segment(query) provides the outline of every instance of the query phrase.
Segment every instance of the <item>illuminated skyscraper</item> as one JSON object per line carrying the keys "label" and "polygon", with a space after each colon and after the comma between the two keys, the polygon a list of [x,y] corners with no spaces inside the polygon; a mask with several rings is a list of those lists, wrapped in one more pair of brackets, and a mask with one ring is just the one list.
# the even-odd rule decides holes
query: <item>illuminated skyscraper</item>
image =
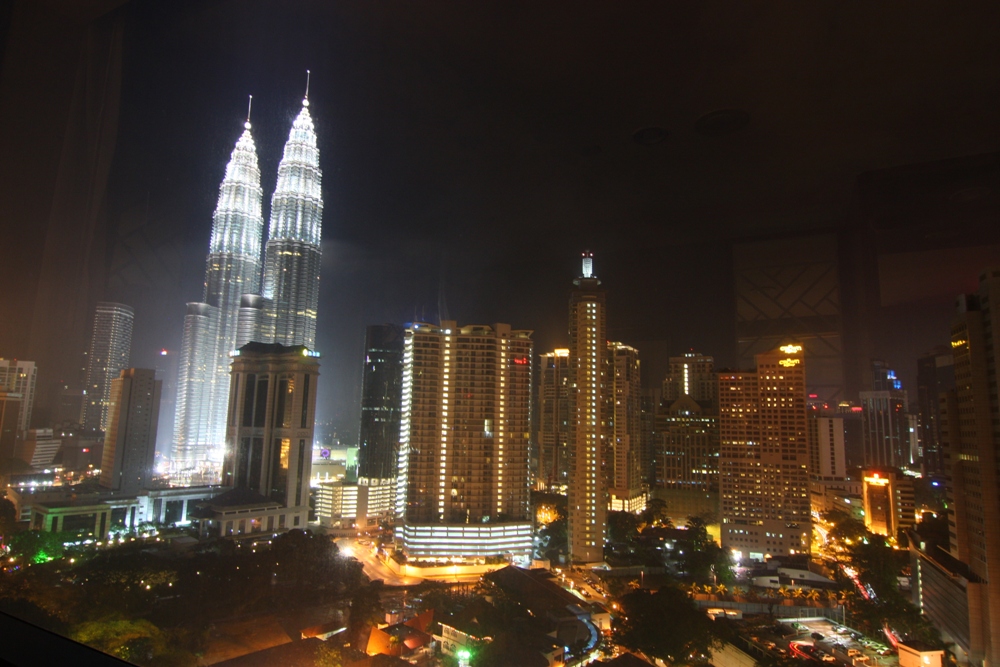
{"label": "illuminated skyscraper", "polygon": [[214,216],[206,267],[204,301],[187,304],[178,374],[173,459],[174,470],[179,473],[188,472],[203,466],[217,466],[222,462],[229,383],[230,352],[236,348],[241,294],[259,291],[261,268],[261,240],[263,231],[261,175],[249,120],[232,153],[221,186]]}
{"label": "illuminated skyscraper", "polygon": [[809,552],[811,533],[809,478],[808,425],[806,411],[806,377],[803,349],[800,344],[786,344],[773,351],[756,355],[756,370],[738,373],[722,372],[719,377],[720,425],[720,482],[722,525],[722,544],[753,560]]}
{"label": "illuminated skyscraper", "polygon": [[265,252],[265,269],[262,295],[268,302],[265,311],[267,334],[271,333],[273,341],[285,345],[304,345],[310,348],[315,346],[321,260],[321,227],[323,207],[317,138],[310,114],[308,96],[302,102],[302,108],[292,127],[278,170],[277,185],[272,198],[269,234]]}
{"label": "illuminated skyscraper", "polygon": [[403,360],[402,405],[396,502],[397,530],[404,551],[411,560],[500,556],[529,557],[531,549],[532,524],[528,504],[528,447],[530,415],[532,341],[530,331],[512,330],[509,324],[457,327],[455,322],[443,321],[439,326],[415,323],[406,328]]}
{"label": "illuminated skyscraper", "polygon": [[575,289],[571,293],[569,307],[569,358],[573,405],[572,432],[569,446],[568,541],[570,559],[576,562],[595,562],[603,560],[608,500],[607,482],[603,465],[606,456],[613,410],[609,359],[606,332],[606,294],[593,272],[593,254],[587,251],[583,256],[582,275],[574,280]]}
{"label": "illuminated skyscraper", "polygon": [[872,467],[904,467],[916,463],[919,458],[915,420],[908,412],[908,396],[896,374],[883,361],[875,360],[872,364],[872,390],[860,392],[862,408],[864,455],[865,465]]}
{"label": "illuminated skyscraper", "polygon": [[647,493],[647,482],[643,474],[641,440],[641,387],[639,351],[620,342],[608,342],[607,346],[609,359],[610,398],[613,402],[611,427],[607,444],[608,452],[604,465],[609,489],[609,510],[639,512],[645,508]]}
{"label": "illuminated skyscraper", "polygon": [[87,360],[84,401],[79,422],[87,429],[106,431],[108,424],[108,411],[112,381],[118,377],[121,371],[129,366],[134,314],[132,307],[123,304],[107,302],[99,302],[96,307],[91,342]]}
{"label": "illuminated skyscraper", "polygon": [[714,369],[714,358],[695,352],[690,352],[680,356],[669,358],[669,370],[663,382],[662,398],[663,404],[667,406],[683,396],[688,396],[697,402],[704,408],[714,412],[717,408],[718,392],[718,377]]}

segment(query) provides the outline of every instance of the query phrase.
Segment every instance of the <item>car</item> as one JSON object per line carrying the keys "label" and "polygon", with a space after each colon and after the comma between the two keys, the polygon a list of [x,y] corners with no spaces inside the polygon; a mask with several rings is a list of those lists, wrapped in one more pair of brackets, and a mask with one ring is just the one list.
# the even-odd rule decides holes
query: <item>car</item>
{"label": "car", "polygon": [[820,658],[825,662],[836,662],[836,659],[833,655],[825,654]]}
{"label": "car", "polygon": [[816,632],[812,632],[811,637],[815,640],[820,641],[824,639],[824,635],[821,635],[823,634]]}
{"label": "car", "polygon": [[847,651],[848,656],[853,657],[860,655],[863,655],[861,651],[855,648],[849,648]]}

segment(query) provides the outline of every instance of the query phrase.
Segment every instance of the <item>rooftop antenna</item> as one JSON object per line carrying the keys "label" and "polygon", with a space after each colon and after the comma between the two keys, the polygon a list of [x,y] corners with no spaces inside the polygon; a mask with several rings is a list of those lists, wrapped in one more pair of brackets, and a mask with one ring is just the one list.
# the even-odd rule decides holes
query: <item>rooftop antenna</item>
{"label": "rooftop antenna", "polygon": [[308,96],[310,80],[310,70],[307,69],[307,83],[306,85],[305,96],[303,100],[303,106],[309,106]]}
{"label": "rooftop antenna", "polygon": [[245,129],[250,129],[250,118],[252,106],[252,95],[249,95],[249,99],[247,117],[245,124]]}

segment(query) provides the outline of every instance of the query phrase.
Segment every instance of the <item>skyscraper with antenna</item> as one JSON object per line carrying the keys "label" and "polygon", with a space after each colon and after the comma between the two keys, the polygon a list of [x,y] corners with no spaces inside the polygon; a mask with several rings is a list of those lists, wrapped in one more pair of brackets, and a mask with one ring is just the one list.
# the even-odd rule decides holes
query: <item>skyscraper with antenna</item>
{"label": "skyscraper with antenna", "polygon": [[261,176],[256,149],[251,133],[250,105],[243,132],[233,150],[222,181],[213,221],[206,267],[203,301],[187,303],[179,368],[173,461],[174,470],[182,475],[221,464],[224,444],[229,384],[230,351],[235,349],[241,295],[260,291],[261,245],[263,229]]}
{"label": "skyscraper with antenna", "polygon": [[251,341],[315,347],[321,261],[321,228],[323,207],[318,147],[314,124],[309,111],[309,74],[307,70],[306,93],[299,113],[294,121],[278,168],[277,183],[272,198],[268,239],[265,250],[263,286],[261,293],[245,294],[242,299],[237,347]]}

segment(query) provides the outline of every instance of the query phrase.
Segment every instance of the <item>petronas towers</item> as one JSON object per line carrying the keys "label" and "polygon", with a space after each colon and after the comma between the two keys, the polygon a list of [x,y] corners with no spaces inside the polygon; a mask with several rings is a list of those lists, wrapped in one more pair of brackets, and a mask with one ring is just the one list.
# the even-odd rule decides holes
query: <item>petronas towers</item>
{"label": "petronas towers", "polygon": [[187,304],[180,361],[172,469],[178,481],[211,481],[221,463],[224,450],[229,391],[229,369],[232,351],[251,341],[315,347],[321,256],[322,193],[317,138],[310,113],[308,93],[294,122],[278,170],[277,184],[272,198],[268,239],[265,246],[262,278],[261,249],[263,232],[261,175],[249,118],[228,162],[215,212],[206,267],[204,301]]}

